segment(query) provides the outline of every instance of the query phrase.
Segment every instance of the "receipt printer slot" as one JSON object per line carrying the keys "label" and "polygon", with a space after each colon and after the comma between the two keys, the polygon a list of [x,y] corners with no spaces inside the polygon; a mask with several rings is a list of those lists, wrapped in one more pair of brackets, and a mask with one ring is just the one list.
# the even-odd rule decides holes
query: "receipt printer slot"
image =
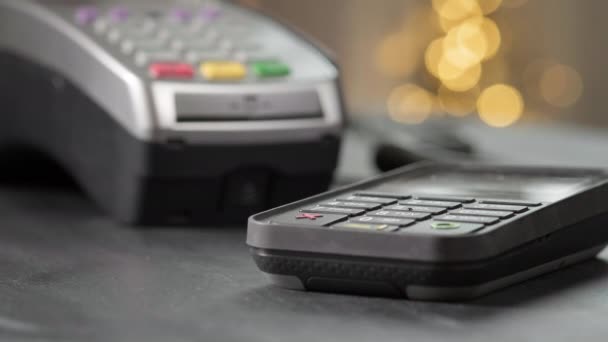
{"label": "receipt printer slot", "polygon": [[176,94],[176,102],[177,122],[186,122],[232,120],[254,120],[311,118],[322,117],[322,110],[317,92],[307,91],[280,93],[256,94]]}

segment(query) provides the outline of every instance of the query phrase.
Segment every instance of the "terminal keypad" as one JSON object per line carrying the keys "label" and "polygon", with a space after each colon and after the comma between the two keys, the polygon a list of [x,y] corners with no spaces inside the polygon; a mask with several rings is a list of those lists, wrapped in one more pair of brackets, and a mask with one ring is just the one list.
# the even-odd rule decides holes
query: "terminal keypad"
{"label": "terminal keypad", "polygon": [[408,196],[410,195],[370,192],[358,192],[344,195],[282,215],[283,220],[272,219],[276,223],[282,223],[289,224],[289,217],[301,215],[301,213],[312,213],[320,215],[344,215],[338,222],[333,221],[329,224],[317,224],[316,226],[327,227],[331,229],[350,229],[389,232],[407,231],[409,227],[420,227],[421,224],[429,229],[439,232],[451,233],[460,229],[464,232],[469,233],[514,217],[542,204],[533,202],[492,200],[443,196]]}
{"label": "terminal keypad", "polygon": [[[138,67],[147,70],[150,78],[186,81],[215,82],[237,82],[247,80],[262,80],[288,77],[291,72],[290,66],[282,61],[267,45],[263,39],[253,34],[251,19],[228,10],[220,2],[198,6],[178,7],[155,10],[140,10],[118,5],[105,8],[98,6],[81,6],[75,9],[74,20],[77,25],[84,28],[89,27],[98,39],[114,46]],[[183,73],[157,72],[165,64],[168,70],[177,65],[188,64],[194,72]]]}

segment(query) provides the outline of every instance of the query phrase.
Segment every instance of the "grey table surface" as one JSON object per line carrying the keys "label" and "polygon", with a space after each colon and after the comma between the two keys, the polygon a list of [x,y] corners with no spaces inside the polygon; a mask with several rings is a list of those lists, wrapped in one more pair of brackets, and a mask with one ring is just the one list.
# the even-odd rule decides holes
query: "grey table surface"
{"label": "grey table surface", "polygon": [[[137,229],[118,224],[106,217],[81,193],[72,187],[2,182],[0,186],[0,340],[15,341],[382,341],[537,341],[608,340],[608,252],[598,258],[467,303],[435,303],[282,290],[271,286],[250,259],[245,242],[245,227],[221,228],[167,228]],[[608,166],[608,146],[608,132],[579,131],[568,128],[553,129],[542,134],[534,127],[506,132],[478,129],[471,135],[485,153],[518,163]],[[344,152],[342,173],[354,178],[370,172],[364,138],[352,137]]]}

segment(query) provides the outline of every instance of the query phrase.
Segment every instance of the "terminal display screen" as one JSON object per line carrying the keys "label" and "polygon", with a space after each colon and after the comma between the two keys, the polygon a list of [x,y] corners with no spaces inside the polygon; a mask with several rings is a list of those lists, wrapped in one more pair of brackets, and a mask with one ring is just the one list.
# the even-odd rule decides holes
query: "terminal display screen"
{"label": "terminal display screen", "polygon": [[420,195],[462,196],[480,198],[526,200],[545,202],[553,202],[567,197],[585,188],[595,181],[595,177],[585,176],[546,176],[511,173],[503,173],[444,171],[443,170],[395,180],[383,184],[378,190]]}

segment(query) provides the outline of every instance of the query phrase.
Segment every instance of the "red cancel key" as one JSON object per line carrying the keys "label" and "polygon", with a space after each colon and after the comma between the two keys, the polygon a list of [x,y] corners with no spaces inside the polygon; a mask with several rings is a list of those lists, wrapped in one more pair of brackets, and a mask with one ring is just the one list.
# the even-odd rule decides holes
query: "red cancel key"
{"label": "red cancel key", "polygon": [[149,66],[149,71],[151,76],[157,79],[189,79],[193,78],[195,73],[194,69],[191,65],[183,63],[154,63]]}

